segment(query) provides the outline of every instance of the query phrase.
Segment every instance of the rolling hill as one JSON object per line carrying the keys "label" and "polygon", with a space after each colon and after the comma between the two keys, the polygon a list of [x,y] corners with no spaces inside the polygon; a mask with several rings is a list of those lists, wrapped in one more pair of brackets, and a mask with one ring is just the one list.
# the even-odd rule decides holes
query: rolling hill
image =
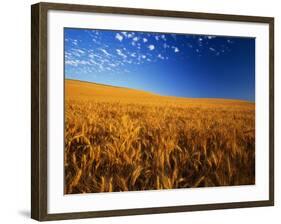
{"label": "rolling hill", "polygon": [[143,91],[72,80],[65,80],[65,152],[64,156],[65,184],[64,189],[66,194],[147,190],[204,187],[242,185],[255,184],[255,104],[243,101],[222,99],[200,99],[163,96]]}
{"label": "rolling hill", "polygon": [[127,88],[94,83],[82,81],[65,79],[65,95],[66,99],[79,100],[113,100],[136,103],[146,103],[150,102],[157,103],[163,103],[163,102],[175,104],[176,103],[180,103],[196,105],[212,105],[210,104],[216,105],[247,106],[253,106],[254,108],[254,103],[246,101],[231,99],[202,98],[188,98],[168,96],[163,96],[150,92],[139,90]]}

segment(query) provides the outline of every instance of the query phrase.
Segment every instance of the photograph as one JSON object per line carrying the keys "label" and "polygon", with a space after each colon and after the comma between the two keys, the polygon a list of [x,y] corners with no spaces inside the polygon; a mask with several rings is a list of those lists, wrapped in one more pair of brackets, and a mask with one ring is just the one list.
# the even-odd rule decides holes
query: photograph
{"label": "photograph", "polygon": [[228,187],[247,185],[255,185],[255,70],[256,37],[224,36],[210,34],[178,33],[130,30],[89,29],[85,28],[64,27],[63,33],[64,85],[64,194],[72,194],[181,189],[185,188]]}

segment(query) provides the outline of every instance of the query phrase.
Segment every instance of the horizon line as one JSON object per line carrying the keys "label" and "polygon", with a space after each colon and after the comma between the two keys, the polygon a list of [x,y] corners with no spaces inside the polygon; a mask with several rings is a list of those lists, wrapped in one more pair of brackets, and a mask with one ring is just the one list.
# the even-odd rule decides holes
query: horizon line
{"label": "horizon line", "polygon": [[158,93],[152,92],[154,91],[149,91],[141,89],[137,89],[128,87],[118,86],[107,84],[94,82],[86,80],[77,79],[69,78],[64,77],[64,80],[76,81],[81,82],[92,84],[102,85],[104,86],[118,88],[132,90],[141,91],[156,95],[166,97],[174,97],[181,98],[198,99],[205,99],[222,100],[228,100],[239,101],[243,101],[248,103],[252,103],[255,104],[255,99],[254,101],[242,99],[236,98],[227,98],[209,97],[186,97],[170,95],[163,95]]}

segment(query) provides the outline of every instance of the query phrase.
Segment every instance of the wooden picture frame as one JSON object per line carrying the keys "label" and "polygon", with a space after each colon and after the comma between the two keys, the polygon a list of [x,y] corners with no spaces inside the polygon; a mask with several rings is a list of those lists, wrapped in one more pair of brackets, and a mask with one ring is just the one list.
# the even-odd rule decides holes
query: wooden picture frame
{"label": "wooden picture frame", "polygon": [[[48,3],[39,3],[31,6],[31,38],[32,42],[31,47],[31,56],[32,60],[31,67],[31,130],[32,137],[31,144],[31,187],[31,218],[41,221],[67,219],[73,219],[131,215],[152,214],[159,213],[182,212],[192,211],[253,207],[268,206],[274,206],[274,18],[268,17],[246,16],[188,12],[176,11],[168,11],[144,9],[108,7],[98,6]],[[47,133],[48,121],[48,74],[47,69],[48,57],[47,53],[48,33],[48,14],[49,10],[86,13],[120,14],[124,15],[162,17],[171,18],[182,18],[206,20],[217,21],[242,22],[265,24],[269,25],[269,89],[269,164],[269,177],[268,181],[269,191],[268,200],[262,200],[224,203],[220,203],[189,205],[142,208],[137,208],[97,211],[56,213],[52,214],[48,213],[48,139]]]}

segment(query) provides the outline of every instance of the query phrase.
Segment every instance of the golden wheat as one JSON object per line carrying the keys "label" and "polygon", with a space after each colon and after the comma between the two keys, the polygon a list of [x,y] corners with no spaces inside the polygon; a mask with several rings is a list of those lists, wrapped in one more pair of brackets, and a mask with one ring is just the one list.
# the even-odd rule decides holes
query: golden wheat
{"label": "golden wheat", "polygon": [[190,99],[160,96],[146,92],[94,84],[76,81],[66,80],[65,105],[65,194],[79,193],[125,191],[202,187],[255,184],[255,104],[241,101],[212,99]]}

